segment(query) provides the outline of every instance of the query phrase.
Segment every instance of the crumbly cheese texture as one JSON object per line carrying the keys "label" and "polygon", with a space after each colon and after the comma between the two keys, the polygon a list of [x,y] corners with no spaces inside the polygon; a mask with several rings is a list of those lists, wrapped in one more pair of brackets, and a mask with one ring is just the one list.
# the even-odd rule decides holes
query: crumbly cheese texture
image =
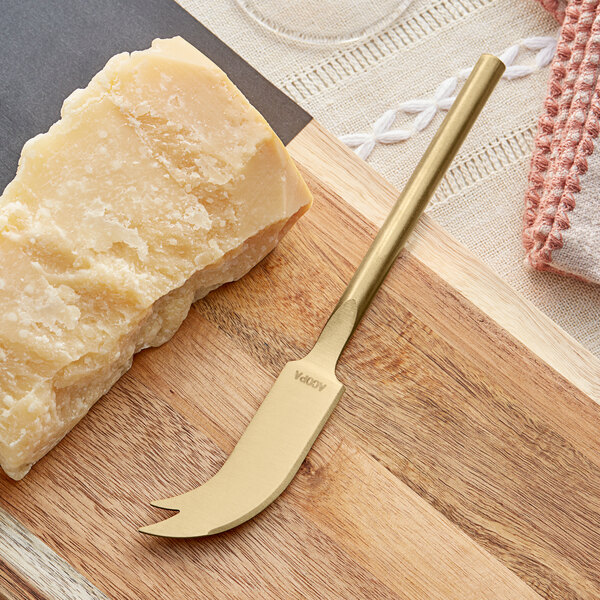
{"label": "crumbly cheese texture", "polygon": [[155,40],[149,50],[114,56],[84,90],[77,90],[64,102],[60,119],[49,131],[30,140],[23,148],[16,176],[0,198],[0,465],[9,476],[18,480],[73,427],[130,366],[134,352],[168,341],[184,319],[192,302],[222,284],[241,277],[275,247],[286,231],[311,203],[311,195],[282,144],[265,121],[214,63],[181,38]]}

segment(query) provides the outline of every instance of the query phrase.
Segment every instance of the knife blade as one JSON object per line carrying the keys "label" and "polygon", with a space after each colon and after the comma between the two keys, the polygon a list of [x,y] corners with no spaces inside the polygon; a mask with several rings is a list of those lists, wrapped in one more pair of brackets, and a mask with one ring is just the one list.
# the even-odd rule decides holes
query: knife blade
{"label": "knife blade", "polygon": [[175,516],[155,524],[140,528],[140,532],[156,536],[181,538],[202,536],[225,531],[246,521],[257,514],[278,497],[291,481],[344,391],[344,386],[336,379],[335,370],[339,357],[416,224],[433,193],[506,67],[497,57],[483,54],[473,70],[357,270],[312,349],[304,359],[290,362],[285,366],[233,451],[218,473],[203,485],[183,495],[151,502],[152,506],[180,511]]}

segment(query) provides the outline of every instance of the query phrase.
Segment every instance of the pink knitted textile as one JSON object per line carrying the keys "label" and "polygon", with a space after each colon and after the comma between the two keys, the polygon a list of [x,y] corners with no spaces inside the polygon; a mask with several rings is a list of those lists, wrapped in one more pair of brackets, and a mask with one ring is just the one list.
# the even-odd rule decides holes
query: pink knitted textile
{"label": "pink knitted textile", "polygon": [[565,2],[561,0],[537,0],[541,5],[556,18],[559,23],[563,22],[565,14]]}
{"label": "pink knitted textile", "polygon": [[539,0],[562,24],[561,34],[551,69],[549,85],[543,113],[540,118],[532,157],[525,203],[523,241],[527,254],[526,261],[535,268],[568,274],[590,281],[600,283],[600,269],[596,258],[600,250],[600,160],[594,156],[594,167],[590,167],[600,126],[600,0],[571,0],[565,10],[557,0]]}

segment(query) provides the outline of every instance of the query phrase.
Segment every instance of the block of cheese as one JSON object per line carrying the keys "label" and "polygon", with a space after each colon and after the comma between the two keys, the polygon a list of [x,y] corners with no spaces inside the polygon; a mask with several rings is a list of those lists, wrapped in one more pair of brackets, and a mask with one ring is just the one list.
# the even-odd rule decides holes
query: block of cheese
{"label": "block of cheese", "polygon": [[84,90],[77,90],[64,103],[59,122],[24,146],[15,178],[0,197],[0,465],[11,478],[19,479],[72,428],[129,367],[135,351],[167,342],[185,318],[192,302],[222,284],[239,278],[272,250],[287,230],[310,207],[311,195],[279,138],[218,67],[182,38],[155,40],[149,50],[114,56]]}

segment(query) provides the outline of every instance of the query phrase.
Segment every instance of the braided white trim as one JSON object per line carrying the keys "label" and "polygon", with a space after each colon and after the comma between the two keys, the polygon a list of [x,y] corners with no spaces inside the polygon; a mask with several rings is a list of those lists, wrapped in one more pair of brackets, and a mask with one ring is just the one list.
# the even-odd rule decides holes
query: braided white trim
{"label": "braided white trim", "polygon": [[[386,111],[373,125],[371,132],[341,135],[339,139],[351,148],[356,148],[355,153],[364,160],[368,158],[377,143],[392,144],[407,140],[428,126],[438,111],[447,111],[453,104],[459,82],[467,78],[472,70],[471,68],[462,69],[456,76],[444,80],[437,88],[432,98],[410,100],[401,104],[397,107]],[[556,52],[557,39],[553,37],[543,37],[539,36],[524,39],[501,53],[499,57],[507,66],[502,78],[508,80],[517,79],[527,76],[548,66]],[[399,112],[417,115],[408,129],[391,129]],[[513,64],[522,49],[536,52],[534,64]]]}

